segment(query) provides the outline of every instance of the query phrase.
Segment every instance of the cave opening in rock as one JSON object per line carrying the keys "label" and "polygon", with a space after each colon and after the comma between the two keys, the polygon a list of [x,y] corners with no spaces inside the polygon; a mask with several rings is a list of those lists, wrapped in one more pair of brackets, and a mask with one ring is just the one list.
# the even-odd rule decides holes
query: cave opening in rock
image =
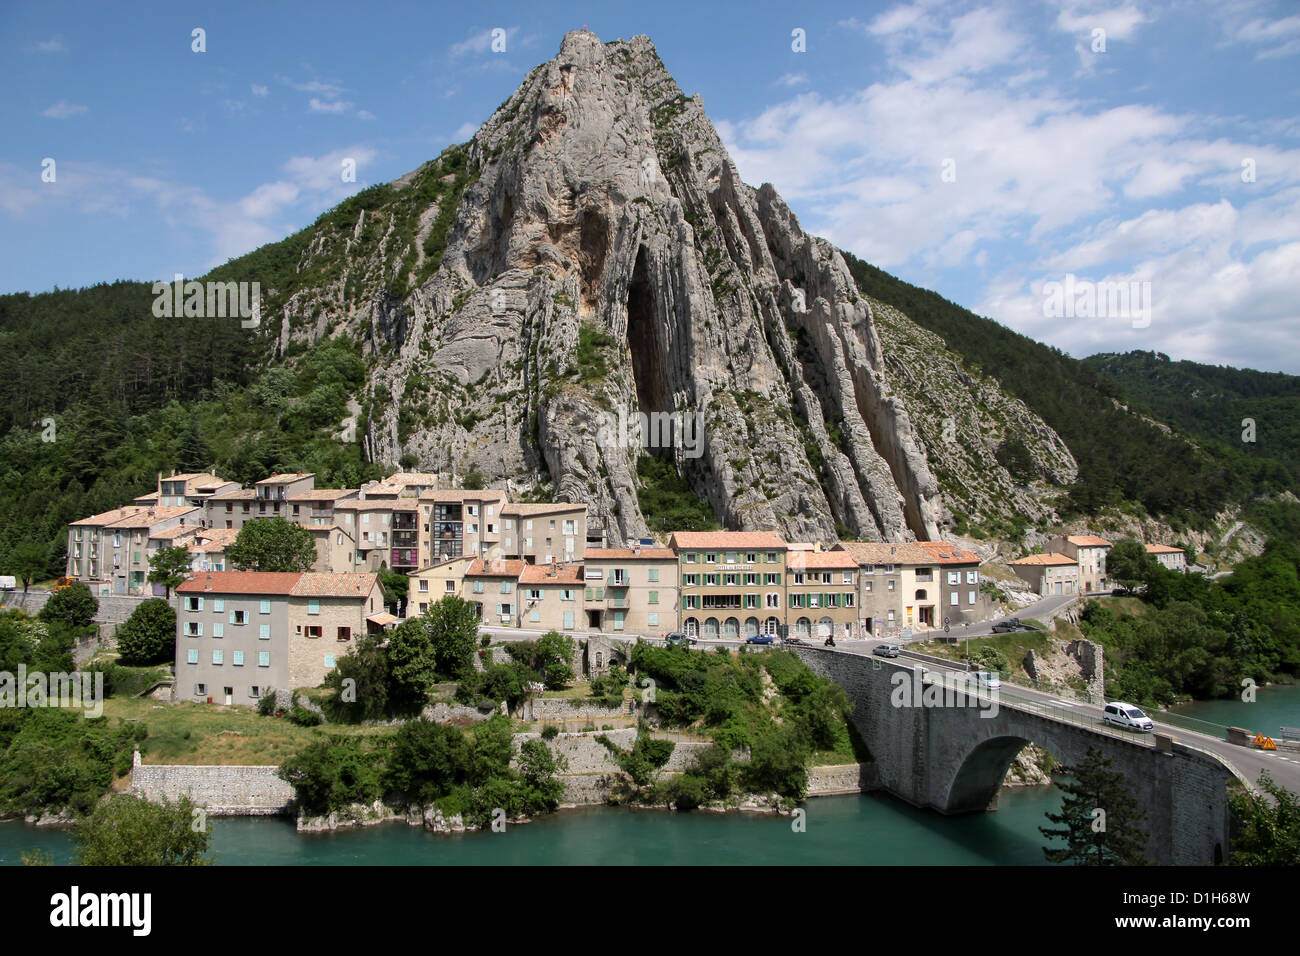
{"label": "cave opening in rock", "polygon": [[[640,412],[648,417],[656,412],[663,413],[675,411],[665,372],[666,348],[664,330],[647,264],[645,246],[638,251],[627,298],[627,340],[637,399],[639,407],[628,412]],[[644,449],[650,453],[671,454],[670,448],[657,447],[663,443],[651,442],[651,447]]]}

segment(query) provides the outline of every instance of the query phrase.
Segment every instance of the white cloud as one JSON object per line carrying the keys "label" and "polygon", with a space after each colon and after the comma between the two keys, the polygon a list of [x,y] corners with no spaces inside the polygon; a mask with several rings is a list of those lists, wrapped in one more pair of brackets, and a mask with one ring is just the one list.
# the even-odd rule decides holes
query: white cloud
{"label": "white cloud", "polygon": [[776,84],[785,87],[790,88],[806,84],[809,82],[807,75],[802,73],[786,73],[777,79]]}
{"label": "white cloud", "polygon": [[260,98],[269,96],[269,89],[267,86],[258,84],[251,84],[250,88],[253,95]]}
{"label": "white cloud", "polygon": [[88,107],[83,105],[76,105],[69,103],[66,99],[62,99],[42,111],[42,115],[50,118],[62,120],[83,114],[88,112]]}
{"label": "white cloud", "polygon": [[45,54],[51,54],[68,52],[61,36],[54,36],[48,40],[38,41],[35,45],[36,51]]}
{"label": "white cloud", "polygon": [[[1125,348],[1152,348],[1198,360],[1271,367],[1300,355],[1300,269],[1288,271],[1300,247],[1300,151],[1268,143],[1294,141],[1293,127],[1177,112],[1127,93],[1100,100],[1089,83],[1085,100],[1058,91],[1064,77],[1019,35],[1031,22],[1010,20],[1001,6],[945,18],[924,4],[906,4],[852,27],[887,51],[876,75],[891,78],[833,99],[805,91],[742,121],[717,125],[746,182],[770,182],[800,210],[805,226],[879,266],[931,279],[946,270],[976,284],[967,304],[1016,329],[1078,354]],[[1155,302],[1151,327],[1138,330],[1121,321],[1066,322],[1042,316],[1042,283],[1068,272],[1094,280],[1151,281]],[[1056,27],[1073,30],[1095,22],[1108,30],[1108,39],[1131,39],[1151,16],[1131,4],[1091,5],[1064,4]],[[1257,182],[1242,183],[1242,160],[1254,159]],[[945,182],[941,174],[946,159],[955,161],[956,181]],[[1274,43],[1288,34],[1277,27],[1268,32]]]}
{"label": "white cloud", "polygon": [[316,97],[312,97],[309,101],[308,108],[310,112],[337,114],[345,112],[351,109],[352,105],[350,102],[340,101],[324,101]]}
{"label": "white cloud", "polygon": [[470,122],[465,122],[452,134],[452,141],[459,144],[467,141],[473,137],[482,124]]}
{"label": "white cloud", "polygon": [[505,29],[505,36],[506,50],[510,49],[519,30],[518,25],[509,27],[495,27],[472,34],[466,39],[453,44],[449,49],[450,56],[459,57],[469,54],[483,54],[492,51],[493,30]]}

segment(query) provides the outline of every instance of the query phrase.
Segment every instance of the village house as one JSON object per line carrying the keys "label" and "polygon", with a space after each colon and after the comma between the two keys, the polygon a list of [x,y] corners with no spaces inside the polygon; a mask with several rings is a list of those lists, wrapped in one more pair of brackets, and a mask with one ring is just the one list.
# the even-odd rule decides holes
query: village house
{"label": "village house", "polygon": [[587,548],[583,556],[583,603],[581,607],[586,616],[585,625],[588,629],[612,632],[627,632],[655,637],[678,630],[678,601],[677,556],[671,549],[637,546],[621,549]]}
{"label": "village house", "polygon": [[587,506],[583,503],[506,503],[501,506],[501,545],[502,557],[520,559],[532,564],[581,561],[586,545],[586,518]]}
{"label": "village house", "polygon": [[860,623],[858,604],[858,567],[856,559],[843,550],[821,551],[791,544],[787,553],[786,585],[788,634],[803,639],[825,639],[832,636],[849,638],[858,636]]}
{"label": "village house", "polygon": [[501,559],[486,561],[476,557],[465,571],[462,596],[477,607],[479,618],[483,625],[495,627],[517,627],[518,585],[519,578],[527,565],[523,561]]}
{"label": "village house", "polygon": [[1079,590],[1083,593],[1101,593],[1109,590],[1106,568],[1106,558],[1112,546],[1111,542],[1094,535],[1059,535],[1049,540],[1046,546],[1048,551],[1063,554],[1076,559],[1079,570]]}
{"label": "village house", "polygon": [[530,564],[524,567],[517,581],[519,597],[518,627],[548,631],[573,631],[580,627],[583,604],[583,568],[579,564],[552,564],[543,565]]}
{"label": "village house", "polygon": [[751,637],[760,634],[777,635],[786,623],[785,584],[787,543],[779,536],[769,532],[674,532],[668,544],[676,555],[681,594],[680,605],[683,631],[688,635],[706,639]]}
{"label": "village house", "polygon": [[170,540],[169,530],[180,527],[197,529],[202,527],[202,509],[189,505],[162,507],[132,505],[69,523],[66,575],[89,585],[96,594],[138,595],[153,593],[146,577],[150,570],[149,559],[162,543]]}
{"label": "village house", "polygon": [[199,573],[175,589],[179,600],[175,661],[176,699],[231,705],[253,705],[272,688],[295,689],[319,686],[358,637],[381,630],[393,618],[384,612],[378,577],[366,574],[227,572]]}
{"label": "village house", "polygon": [[1056,596],[1076,594],[1079,590],[1079,569],[1077,560],[1065,554],[1050,552],[1042,554],[1034,554],[1008,563],[1008,567],[1031,586],[1034,592],[1042,596]]}
{"label": "village house", "polygon": [[1175,571],[1185,572],[1187,568],[1186,553],[1183,549],[1165,545],[1154,544],[1148,544],[1144,546],[1148,554],[1155,558],[1157,562],[1167,569]]}

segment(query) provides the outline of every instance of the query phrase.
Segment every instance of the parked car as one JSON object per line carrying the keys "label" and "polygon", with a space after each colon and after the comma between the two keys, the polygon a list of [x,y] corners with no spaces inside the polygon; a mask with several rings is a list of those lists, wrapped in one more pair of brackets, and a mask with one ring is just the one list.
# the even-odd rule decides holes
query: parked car
{"label": "parked car", "polygon": [[897,658],[900,653],[900,649],[898,645],[890,644],[880,644],[873,648],[873,655],[890,658]]}
{"label": "parked car", "polygon": [[1010,618],[994,624],[992,628],[992,633],[1009,633],[1029,629],[1019,618]]}
{"label": "parked car", "polygon": [[1106,705],[1103,712],[1103,721],[1107,723],[1127,729],[1137,730],[1143,732],[1151,732],[1154,726],[1153,721],[1142,710],[1131,704],[1123,702],[1113,702]]}
{"label": "parked car", "polygon": [[773,637],[769,635],[757,635],[746,638],[746,644],[765,644],[765,645],[774,643]]}
{"label": "parked car", "polygon": [[990,689],[998,689],[1001,685],[1000,678],[998,674],[994,672],[982,671],[975,671],[972,676],[978,686],[984,687]]}
{"label": "parked car", "polygon": [[809,646],[809,642],[797,637],[792,636],[784,639],[783,643],[788,645]]}
{"label": "parked car", "polygon": [[694,641],[690,641],[685,634],[677,632],[666,634],[665,639],[669,646],[685,646]]}

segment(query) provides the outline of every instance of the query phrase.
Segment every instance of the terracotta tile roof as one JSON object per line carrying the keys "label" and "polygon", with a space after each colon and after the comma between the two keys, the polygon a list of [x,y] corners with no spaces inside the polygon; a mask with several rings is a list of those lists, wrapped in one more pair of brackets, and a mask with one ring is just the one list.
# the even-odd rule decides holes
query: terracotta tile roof
{"label": "terracotta tile roof", "polygon": [[800,550],[791,552],[787,561],[788,568],[796,570],[803,568],[813,569],[818,568],[830,568],[855,569],[858,565],[857,559],[847,551],[806,551]]}
{"label": "terracotta tile roof", "polygon": [[865,542],[847,541],[839,541],[835,547],[851,554],[860,564],[927,565],[936,563],[936,558],[926,549],[914,543]]}
{"label": "terracotta tile roof", "polygon": [[286,500],[290,502],[297,502],[323,500],[335,500],[347,498],[358,493],[358,489],[316,489],[289,496]]}
{"label": "terracotta tile roof", "polygon": [[550,513],[567,512],[579,510],[585,511],[588,506],[584,503],[561,502],[543,503],[528,503],[508,502],[501,507],[501,514],[506,515],[516,514],[521,515],[533,515]]}
{"label": "terracotta tile roof", "polygon": [[197,526],[192,526],[177,525],[169,528],[151,532],[150,539],[165,540],[171,540],[176,538],[189,536],[197,534],[202,529]]}
{"label": "terracotta tile roof", "polygon": [[300,479],[314,477],[314,473],[303,473],[288,473],[274,474],[268,477],[255,482],[255,485],[270,484],[284,484],[291,483]]}
{"label": "terracotta tile roof", "polygon": [[687,549],[703,549],[710,548],[722,550],[726,549],[737,550],[749,549],[764,550],[786,550],[787,543],[777,534],[769,532],[724,532],[674,532],[670,538],[670,546],[676,550]]}
{"label": "terracotta tile roof", "polygon": [[462,555],[447,558],[435,564],[425,566],[418,569],[415,573],[417,575],[430,571],[443,568],[455,562],[465,561],[472,562],[478,559],[471,555]]}
{"label": "terracotta tile roof", "polygon": [[583,567],[575,565],[556,566],[554,576],[549,565],[528,565],[519,576],[519,584],[577,585],[583,582]]}
{"label": "terracotta tile roof", "polygon": [[676,554],[671,548],[661,548],[643,547],[638,551],[628,548],[619,549],[615,548],[587,548],[584,552],[584,559],[589,561],[606,560],[676,560]]}
{"label": "terracotta tile roof", "polygon": [[518,578],[528,565],[520,560],[497,560],[487,563],[477,557],[466,571],[466,576],[485,576]]}
{"label": "terracotta tile roof", "polygon": [[177,517],[200,513],[202,509],[196,506],[189,505],[161,507],[140,505],[134,505],[120,508],[71,523],[71,525],[86,525],[106,527],[132,528],[147,527],[155,523]]}
{"label": "terracotta tile roof", "polygon": [[188,482],[195,481],[199,479],[210,479],[219,483],[223,481],[213,473],[187,473],[183,474],[175,474],[163,477],[161,481],[184,481]]}
{"label": "terracotta tile roof", "polygon": [[980,564],[980,558],[975,552],[965,550],[949,542],[918,542],[918,545],[932,555],[937,564]]}
{"label": "terracotta tile roof", "polygon": [[250,594],[289,595],[300,577],[300,573],[282,573],[227,571],[200,572],[173,590],[179,593]]}
{"label": "terracotta tile roof", "polygon": [[1067,541],[1077,546],[1094,547],[1111,547],[1112,543],[1096,535],[1069,535],[1065,537]]}
{"label": "terracotta tile roof", "polygon": [[134,497],[133,502],[137,504],[141,504],[156,503],[160,496],[156,491]]}
{"label": "terracotta tile roof", "polygon": [[1054,553],[1034,554],[1009,562],[1011,566],[1077,566],[1077,560],[1066,555],[1052,552]]}
{"label": "terracotta tile roof", "polygon": [[214,553],[221,552],[236,540],[238,533],[235,529],[200,529],[196,536],[196,542],[189,546],[190,552],[207,553]]}
{"label": "terracotta tile roof", "polygon": [[1163,553],[1185,553],[1183,549],[1160,544],[1148,544],[1144,546],[1147,552],[1152,554]]}
{"label": "terracotta tile roof", "polygon": [[378,583],[378,575],[366,573],[323,573],[305,572],[300,575],[298,580],[291,590],[292,596],[323,597],[346,597],[367,596]]}
{"label": "terracotta tile roof", "polygon": [[414,500],[376,499],[363,499],[356,498],[339,501],[335,503],[335,511],[390,511],[394,510],[407,511],[415,511],[418,507]]}

